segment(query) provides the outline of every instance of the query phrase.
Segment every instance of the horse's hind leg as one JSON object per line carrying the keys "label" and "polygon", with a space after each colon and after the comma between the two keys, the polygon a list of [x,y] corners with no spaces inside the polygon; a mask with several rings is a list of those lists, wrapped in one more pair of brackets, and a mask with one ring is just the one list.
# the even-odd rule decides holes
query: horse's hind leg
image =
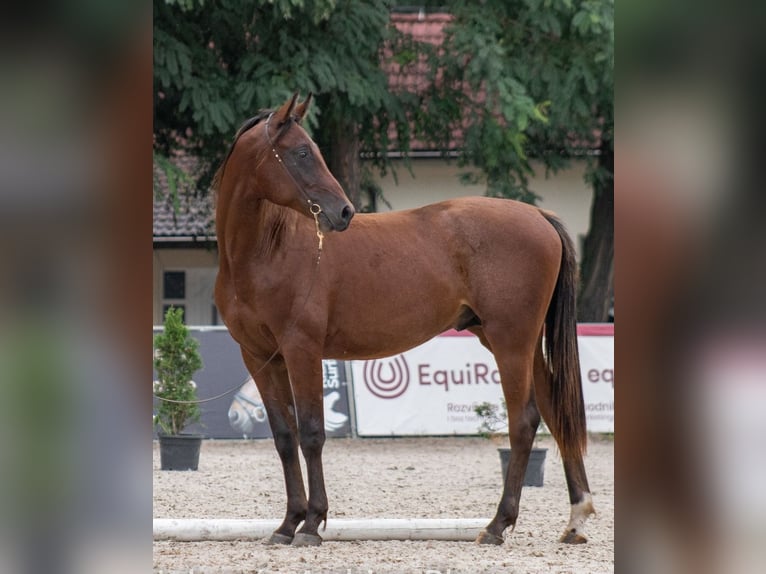
{"label": "horse's hind leg", "polygon": [[532,390],[532,365],[533,351],[530,347],[525,349],[512,344],[508,345],[489,336],[488,341],[495,352],[495,356],[500,374],[508,416],[508,425],[511,455],[502,495],[495,517],[479,535],[476,541],[481,544],[503,544],[503,531],[509,526],[515,527],[519,511],[519,505],[523,481],[534,438],[540,417],[536,407]]}
{"label": "horse's hind leg", "polygon": [[287,497],[287,508],[284,520],[267,541],[272,544],[290,544],[293,540],[296,528],[306,517],[308,505],[299,461],[298,432],[290,383],[284,361],[278,356],[267,365],[251,356],[243,349],[242,353],[244,361],[255,381],[266,409],[276,448],[283,467]]}
{"label": "horse's hind leg", "polygon": [[[584,527],[587,519],[590,515],[595,513],[589,488],[582,454],[578,451],[568,457],[563,456],[563,465],[571,504],[570,519],[566,529],[559,541],[566,543],[583,543],[588,542]],[[541,346],[536,350],[534,367],[535,392],[537,405],[542,415],[553,435],[557,436],[556,430],[553,426],[555,419],[551,402],[549,380]]]}

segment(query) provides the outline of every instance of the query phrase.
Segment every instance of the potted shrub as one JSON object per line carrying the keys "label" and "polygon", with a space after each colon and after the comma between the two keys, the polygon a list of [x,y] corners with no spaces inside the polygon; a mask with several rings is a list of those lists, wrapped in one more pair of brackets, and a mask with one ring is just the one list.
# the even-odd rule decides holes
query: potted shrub
{"label": "potted shrub", "polygon": [[[484,402],[475,406],[474,411],[481,421],[479,430],[482,435],[487,437],[496,436],[505,436],[507,445],[507,412],[505,402],[501,401],[501,409],[495,404],[488,402]],[[544,480],[544,466],[548,448],[533,446],[526,469],[523,486],[543,486]],[[497,448],[500,458],[503,481],[505,481],[510,458],[511,447],[503,446]],[[538,432],[546,427],[542,420]]]}
{"label": "potted shrub", "polygon": [[200,420],[200,410],[197,403],[196,386],[191,376],[203,366],[199,351],[199,342],[192,337],[183,322],[181,309],[171,307],[165,315],[164,331],[154,336],[154,367],[158,378],[154,383],[154,395],[158,399],[154,423],[157,428],[160,447],[161,465],[162,470],[197,470],[202,435],[182,433],[187,425]]}

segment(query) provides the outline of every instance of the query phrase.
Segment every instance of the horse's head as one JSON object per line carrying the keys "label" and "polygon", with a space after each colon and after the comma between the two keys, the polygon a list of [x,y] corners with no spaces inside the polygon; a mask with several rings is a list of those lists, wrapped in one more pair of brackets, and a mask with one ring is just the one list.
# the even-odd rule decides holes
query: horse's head
{"label": "horse's head", "polygon": [[297,104],[297,93],[262,122],[260,137],[265,147],[259,154],[257,173],[259,194],[274,203],[291,208],[312,219],[317,215],[321,231],[342,231],[347,228],[356,211],[338,182],[330,172],[317,146],[300,125],[311,101],[311,93],[302,103]]}

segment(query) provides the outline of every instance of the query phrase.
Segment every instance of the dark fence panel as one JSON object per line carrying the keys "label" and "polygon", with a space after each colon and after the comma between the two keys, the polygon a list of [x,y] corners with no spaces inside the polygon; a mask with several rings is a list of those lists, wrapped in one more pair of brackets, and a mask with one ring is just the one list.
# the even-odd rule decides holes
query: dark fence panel
{"label": "dark fence panel", "polygon": [[[225,328],[200,328],[190,327],[190,332],[199,342],[204,368],[195,374],[194,380],[197,385],[197,394],[200,399],[215,396],[235,387],[240,388],[220,399],[201,404],[201,423],[188,426],[185,432],[200,433],[209,438],[267,438],[271,436],[266,413],[256,388],[246,369],[238,346]],[[348,384],[345,365],[342,361],[328,360],[323,362],[325,407],[325,428],[328,437],[343,437],[351,435],[351,425]],[[154,327],[154,333],[160,332],[161,328]],[[155,398],[155,409],[158,402]]]}

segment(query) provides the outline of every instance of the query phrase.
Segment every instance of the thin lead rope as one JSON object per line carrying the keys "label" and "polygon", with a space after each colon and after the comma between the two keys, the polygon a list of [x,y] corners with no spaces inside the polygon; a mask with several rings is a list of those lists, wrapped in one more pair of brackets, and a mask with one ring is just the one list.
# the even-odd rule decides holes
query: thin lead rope
{"label": "thin lead rope", "polygon": [[171,399],[159,396],[155,393],[153,393],[153,397],[163,402],[179,404],[200,404],[209,402],[220,399],[233,392],[240,389],[247,381],[249,379],[246,379],[238,385],[218,395],[204,399],[192,400],[179,400]]}

